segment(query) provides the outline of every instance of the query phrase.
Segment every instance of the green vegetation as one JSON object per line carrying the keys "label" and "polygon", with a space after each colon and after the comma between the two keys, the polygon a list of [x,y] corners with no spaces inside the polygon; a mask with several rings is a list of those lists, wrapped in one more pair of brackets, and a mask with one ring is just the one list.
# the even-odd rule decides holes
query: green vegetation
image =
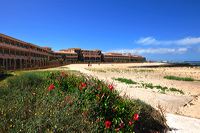
{"label": "green vegetation", "polygon": [[115,72],[122,73],[127,72],[125,73],[132,72],[152,72],[155,70],[149,69],[134,69],[128,68],[130,69],[124,68],[121,69],[117,68],[107,68],[103,69],[99,68],[87,68],[86,70],[92,71],[95,72],[100,72],[104,73],[109,72]]}
{"label": "green vegetation", "polygon": [[122,78],[114,78],[114,80],[120,81],[120,82],[128,84],[136,84],[138,83],[130,79]]}
{"label": "green vegetation", "polygon": [[106,73],[106,71],[102,69],[91,68],[87,68],[89,69],[85,69],[90,71],[97,72]]}
{"label": "green vegetation", "polygon": [[195,79],[188,77],[181,77],[173,76],[169,75],[171,76],[164,76],[165,79],[173,80],[186,81],[195,81]]}
{"label": "green vegetation", "polygon": [[174,88],[163,87],[159,85],[154,86],[152,83],[141,83],[143,87],[147,89],[147,88],[152,89],[157,89],[160,91],[158,92],[165,93],[167,92],[165,91],[170,91],[177,92],[181,94],[183,94],[185,93],[181,90]]}
{"label": "green vegetation", "polygon": [[[86,132],[113,132],[117,131],[124,132],[136,132],[140,133],[147,132],[163,132],[163,130],[167,129],[165,118],[156,110],[150,106],[139,100],[131,100],[125,97],[122,98],[112,85],[108,85],[97,79],[86,77],[80,73],[76,75],[72,73],[55,71],[51,72],[34,72],[21,73],[15,76],[10,77],[6,79],[6,85],[3,85],[0,90],[0,132],[37,132],[41,133],[50,132]],[[139,120],[137,117],[139,114]]]}

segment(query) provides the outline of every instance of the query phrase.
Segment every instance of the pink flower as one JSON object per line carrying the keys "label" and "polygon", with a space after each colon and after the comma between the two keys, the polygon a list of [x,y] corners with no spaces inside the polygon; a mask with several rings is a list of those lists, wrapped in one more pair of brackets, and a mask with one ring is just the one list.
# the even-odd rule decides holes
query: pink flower
{"label": "pink flower", "polygon": [[126,125],[124,123],[120,123],[120,125],[119,123],[120,129],[124,127]]}
{"label": "pink flower", "polygon": [[48,87],[48,91],[50,91],[54,89],[55,89],[55,88],[54,84],[52,84]]}
{"label": "pink flower", "polygon": [[131,119],[129,122],[130,127],[133,123],[133,121]]}
{"label": "pink flower", "polygon": [[113,85],[109,85],[108,88],[112,91],[114,89]]}
{"label": "pink flower", "polygon": [[104,123],[106,128],[110,128],[111,126],[111,121],[106,120],[105,123]]}
{"label": "pink flower", "polygon": [[135,113],[137,114],[134,114],[133,119],[136,121],[140,120],[139,119],[139,114]]}

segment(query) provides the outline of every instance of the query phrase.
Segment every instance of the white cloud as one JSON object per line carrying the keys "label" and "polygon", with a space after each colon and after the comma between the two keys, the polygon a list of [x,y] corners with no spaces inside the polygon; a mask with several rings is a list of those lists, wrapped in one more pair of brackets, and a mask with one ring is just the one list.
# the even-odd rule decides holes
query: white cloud
{"label": "white cloud", "polygon": [[187,37],[182,39],[174,40],[158,40],[152,37],[144,37],[146,38],[142,38],[136,41],[136,43],[146,45],[189,45],[200,44],[200,37]]}
{"label": "white cloud", "polygon": [[188,49],[186,48],[145,48],[147,49],[141,48],[137,48],[139,49],[129,49],[113,50],[107,52],[111,52],[124,53],[139,54],[182,54],[188,51]]}

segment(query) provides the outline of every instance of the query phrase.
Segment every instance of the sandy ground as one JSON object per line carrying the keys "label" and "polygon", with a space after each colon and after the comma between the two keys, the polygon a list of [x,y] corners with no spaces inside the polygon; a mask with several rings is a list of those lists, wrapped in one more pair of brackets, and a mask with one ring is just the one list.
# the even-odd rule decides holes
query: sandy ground
{"label": "sandy ground", "polygon": [[[171,75],[185,77],[191,77],[197,80],[200,80],[200,68],[175,67],[171,68],[170,67],[156,68],[131,68],[137,66],[156,65],[160,65],[160,63],[129,63],[127,64],[94,64],[90,67],[86,64],[73,64],[62,67],[59,69],[65,69],[76,70],[86,74],[100,79],[106,82],[113,83],[116,89],[119,90],[121,95],[125,94],[131,97],[131,98],[140,99],[151,105],[156,108],[159,106],[161,106],[165,112],[170,113],[183,115],[192,117],[196,118],[200,118],[200,81],[180,81],[164,79],[163,77],[166,75]],[[164,94],[160,93],[157,89],[146,89],[140,85],[142,83],[151,83],[154,85],[159,85],[163,87],[169,87],[167,88],[173,87],[177,89],[182,90],[184,94],[175,93],[170,91]],[[128,85],[112,79],[117,77],[122,77],[130,79],[137,82],[137,85]]]}
{"label": "sandy ground", "polygon": [[[163,65],[160,63],[129,63],[125,64],[92,64],[89,68],[87,64],[72,64],[65,66],[57,68],[52,69],[67,70],[74,70],[79,71],[83,73],[97,78],[109,83],[113,84],[120,93],[121,96],[125,94],[132,98],[142,100],[155,108],[161,107],[166,114],[167,123],[172,130],[168,133],[200,133],[200,71],[200,67],[193,68],[187,67],[169,67],[137,68],[134,67],[140,66]],[[154,85],[159,85],[163,87],[168,87],[168,88],[172,87],[183,91],[184,94],[175,93],[170,91],[164,94],[160,93],[157,89],[146,89],[140,85],[143,83],[151,83]],[[170,75],[182,77],[190,77],[195,79],[199,81],[180,81],[164,79],[163,76]],[[128,85],[115,80],[112,78],[120,78],[126,78],[131,79],[137,83],[139,84],[133,85]]]}

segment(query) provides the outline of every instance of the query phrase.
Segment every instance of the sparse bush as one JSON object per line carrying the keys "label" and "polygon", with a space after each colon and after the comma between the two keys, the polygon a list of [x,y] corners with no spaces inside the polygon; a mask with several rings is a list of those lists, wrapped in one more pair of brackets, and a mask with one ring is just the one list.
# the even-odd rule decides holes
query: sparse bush
{"label": "sparse bush", "polygon": [[122,78],[114,78],[114,80],[120,81],[120,82],[128,84],[136,84],[138,83],[130,79]]}
{"label": "sparse bush", "polygon": [[152,83],[141,83],[144,88],[149,89],[157,89],[162,93],[166,93],[166,91],[170,91],[177,92],[181,94],[183,94],[185,93],[181,90],[174,88],[163,87],[159,85],[154,86]]}
{"label": "sparse bush", "polygon": [[184,77],[170,76],[164,76],[165,79],[173,80],[186,81],[195,81],[195,79],[188,77]]}

